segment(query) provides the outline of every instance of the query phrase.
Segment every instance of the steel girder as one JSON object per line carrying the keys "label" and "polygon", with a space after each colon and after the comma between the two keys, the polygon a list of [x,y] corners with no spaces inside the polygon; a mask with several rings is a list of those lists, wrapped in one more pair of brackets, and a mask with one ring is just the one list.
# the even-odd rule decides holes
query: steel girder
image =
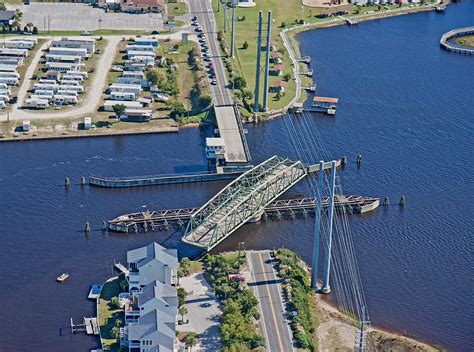
{"label": "steel girder", "polygon": [[308,169],[299,161],[294,161],[284,158],[275,156],[258,165],[240,176],[221,191],[192,215],[183,237],[183,241],[202,248],[211,249],[248,221],[261,215],[265,207],[305,176]]}

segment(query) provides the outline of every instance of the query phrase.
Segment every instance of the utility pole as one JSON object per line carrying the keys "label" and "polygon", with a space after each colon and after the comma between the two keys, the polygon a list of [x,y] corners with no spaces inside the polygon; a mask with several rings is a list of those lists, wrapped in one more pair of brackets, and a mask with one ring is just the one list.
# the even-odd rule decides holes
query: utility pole
{"label": "utility pole", "polygon": [[271,10],[268,11],[267,27],[267,31],[266,52],[265,73],[264,82],[263,103],[263,110],[265,113],[268,109],[268,102],[267,104],[268,96],[268,88],[269,70],[269,66],[270,44],[271,21],[272,14]]}
{"label": "utility pole", "polygon": [[330,293],[330,287],[329,282],[331,259],[332,237],[333,229],[334,207],[335,186],[336,170],[336,161],[331,161],[331,173],[329,191],[329,209],[328,214],[329,220],[328,231],[328,240],[326,257],[323,280],[323,285],[321,289],[321,293]]}
{"label": "utility pole", "polygon": [[319,161],[319,171],[317,189],[317,196],[316,213],[315,230],[313,244],[313,248],[311,280],[311,288],[318,290],[318,274],[319,252],[319,245],[321,234],[321,219],[323,191],[323,186],[324,180],[323,176],[324,168],[324,161]]}
{"label": "utility pole", "polygon": [[232,12],[231,35],[231,57],[233,60],[234,56],[235,36],[235,8],[234,1],[232,0]]}
{"label": "utility pole", "polygon": [[224,33],[226,33],[227,21],[227,13],[226,15],[227,9],[227,1],[225,0],[223,4],[224,8]]}
{"label": "utility pole", "polygon": [[256,74],[255,86],[254,99],[254,112],[258,112],[259,108],[259,94],[260,76],[260,72],[261,50],[261,39],[262,25],[263,17],[261,9],[259,12],[258,37],[257,50]]}

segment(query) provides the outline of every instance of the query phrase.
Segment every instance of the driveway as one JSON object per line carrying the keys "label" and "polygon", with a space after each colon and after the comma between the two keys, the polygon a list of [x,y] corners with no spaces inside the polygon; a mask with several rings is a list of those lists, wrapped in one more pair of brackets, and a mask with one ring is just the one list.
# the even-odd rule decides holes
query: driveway
{"label": "driveway", "polygon": [[220,334],[219,323],[221,312],[218,301],[215,298],[212,290],[204,278],[202,274],[198,273],[180,279],[180,286],[184,288],[188,294],[186,298],[185,305],[189,313],[185,316],[185,320],[188,319],[190,323],[183,325],[178,325],[178,331],[191,331],[199,334],[199,345],[193,348],[193,351],[219,351],[222,349],[220,339]]}

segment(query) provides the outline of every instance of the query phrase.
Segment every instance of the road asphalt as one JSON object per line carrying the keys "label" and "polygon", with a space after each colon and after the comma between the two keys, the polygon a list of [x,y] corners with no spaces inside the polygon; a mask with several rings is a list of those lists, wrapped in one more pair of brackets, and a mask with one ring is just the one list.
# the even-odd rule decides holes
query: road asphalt
{"label": "road asphalt", "polygon": [[264,328],[267,347],[267,351],[276,352],[286,351],[284,352],[295,351],[289,326],[285,314],[285,310],[282,299],[281,285],[280,284],[281,280],[277,275],[273,265],[274,263],[269,251],[247,251],[247,257],[250,268],[252,280],[249,284],[253,288],[261,308],[261,318]]}

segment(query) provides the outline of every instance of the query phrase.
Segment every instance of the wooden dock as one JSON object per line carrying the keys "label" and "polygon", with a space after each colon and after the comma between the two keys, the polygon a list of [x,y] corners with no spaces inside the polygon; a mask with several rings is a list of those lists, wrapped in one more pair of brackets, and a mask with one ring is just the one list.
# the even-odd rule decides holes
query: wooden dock
{"label": "wooden dock", "polygon": [[88,318],[84,317],[83,319],[83,323],[79,324],[75,324],[74,325],[72,317],[70,320],[70,324],[72,333],[74,334],[78,332],[86,332],[87,335],[99,335],[100,331],[97,317],[92,317]]}
{"label": "wooden dock", "polygon": [[120,263],[114,263],[114,267],[119,271],[127,275],[129,272],[127,268],[125,266]]}
{"label": "wooden dock", "polygon": [[474,55],[474,48],[470,48],[463,46],[458,45],[453,42],[453,39],[460,36],[473,35],[474,33],[474,27],[467,27],[465,28],[461,28],[452,30],[446,33],[441,37],[440,42],[440,46],[446,50],[458,53],[470,55]]}

